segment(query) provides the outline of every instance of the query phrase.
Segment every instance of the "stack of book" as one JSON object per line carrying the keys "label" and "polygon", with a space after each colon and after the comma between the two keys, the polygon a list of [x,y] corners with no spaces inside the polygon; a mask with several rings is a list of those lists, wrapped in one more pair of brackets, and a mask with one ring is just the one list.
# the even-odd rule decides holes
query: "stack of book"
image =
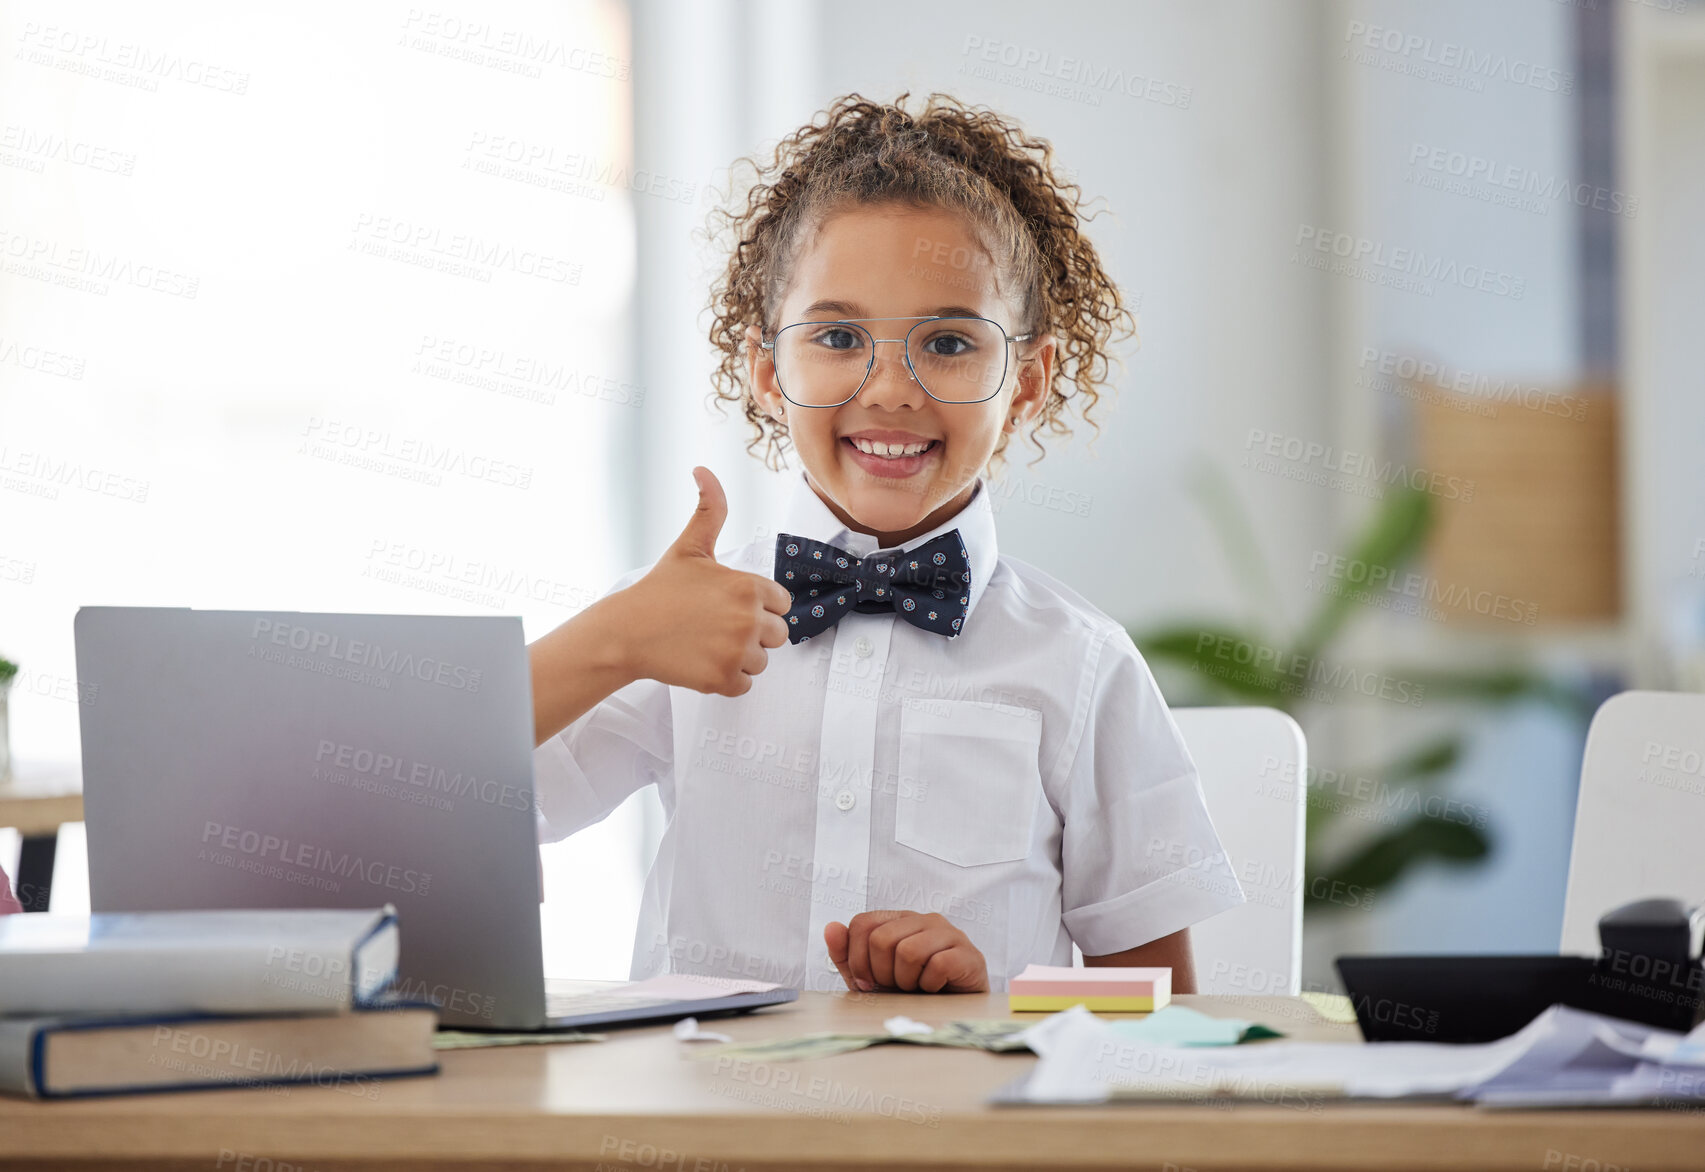
{"label": "stack of book", "polygon": [[388,907],[370,910],[275,910],[170,912],[81,916],[23,914],[0,917],[0,1091],[45,1098],[196,1088],[306,1084],[360,1088],[378,1078],[437,1073],[433,1044],[438,1015],[433,1005],[392,999],[387,993],[396,976],[399,942],[396,912]]}
{"label": "stack of book", "polygon": [[1166,1006],[1170,1002],[1171,968],[1062,967],[1031,964],[1009,982],[1009,1012],[1056,1012],[1078,1006],[1100,1012],[1151,1012]]}

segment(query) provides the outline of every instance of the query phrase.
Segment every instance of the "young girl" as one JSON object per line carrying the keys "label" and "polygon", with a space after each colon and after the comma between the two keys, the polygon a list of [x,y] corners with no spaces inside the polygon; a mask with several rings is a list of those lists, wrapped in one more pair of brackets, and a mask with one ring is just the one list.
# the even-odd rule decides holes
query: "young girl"
{"label": "young girl", "polygon": [[697,467],[698,511],[663,557],[531,647],[542,837],[554,841],[603,818],[639,787],[656,783],[668,821],[645,891],[631,976],[677,971],[771,980],[814,989],[997,990],[1029,963],[1070,964],[1074,942],[1089,965],[1170,965],[1175,991],[1194,991],[1188,926],[1243,900],[1204,806],[1197,774],[1146,665],[1120,625],[1042,571],[999,553],[985,471],[1016,435],[1069,434],[1073,412],[1089,420],[1114,338],[1132,326],[1117,289],[1079,228],[1078,189],[1058,180],[1050,148],[996,115],[935,94],[920,113],[851,95],[781,143],[738,211],[724,214],[738,241],[713,297],[718,399],[740,404],[770,464],[791,446],[803,467],[778,538],[716,553],[726,500],[713,474]]}

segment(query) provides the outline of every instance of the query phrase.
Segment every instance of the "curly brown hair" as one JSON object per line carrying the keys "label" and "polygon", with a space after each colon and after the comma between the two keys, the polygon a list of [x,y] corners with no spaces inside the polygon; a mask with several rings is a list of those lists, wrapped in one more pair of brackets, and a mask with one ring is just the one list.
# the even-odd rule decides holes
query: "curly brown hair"
{"label": "curly brown hair", "polygon": [[[720,354],[710,398],[721,410],[739,403],[755,434],[747,449],[776,468],[789,445],[786,425],[764,413],[746,385],[746,329],[754,324],[770,337],[802,231],[841,206],[893,202],[955,209],[968,215],[1022,306],[1017,333],[1052,333],[1057,340],[1054,374],[1041,411],[1031,424],[1030,437],[1041,458],[1041,433],[1070,436],[1069,414],[1074,410],[1099,433],[1094,412],[1108,378],[1112,343],[1135,334],[1135,321],[1079,222],[1089,220],[1079,186],[1062,178],[1049,141],[1028,136],[992,109],[971,107],[945,93],[932,93],[918,114],[907,111],[908,92],[885,104],[853,94],[838,99],[812,122],[782,140],[767,165],[749,157],[741,160],[753,173],[742,207],[714,209],[709,232],[728,246],[730,260],[712,288],[710,341]],[[999,461],[1007,442],[1003,434],[994,458]]]}

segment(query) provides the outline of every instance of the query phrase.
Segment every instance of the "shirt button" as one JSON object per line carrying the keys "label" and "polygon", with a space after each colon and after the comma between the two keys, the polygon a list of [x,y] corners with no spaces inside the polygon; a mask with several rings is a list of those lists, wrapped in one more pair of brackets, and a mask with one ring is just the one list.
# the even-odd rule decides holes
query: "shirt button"
{"label": "shirt button", "polygon": [[861,658],[867,658],[872,655],[874,648],[872,641],[866,636],[861,635],[856,640],[854,644],[854,650],[856,655]]}
{"label": "shirt button", "polygon": [[848,811],[853,808],[856,802],[855,796],[851,791],[843,790],[836,795],[835,801],[836,807],[842,811]]}

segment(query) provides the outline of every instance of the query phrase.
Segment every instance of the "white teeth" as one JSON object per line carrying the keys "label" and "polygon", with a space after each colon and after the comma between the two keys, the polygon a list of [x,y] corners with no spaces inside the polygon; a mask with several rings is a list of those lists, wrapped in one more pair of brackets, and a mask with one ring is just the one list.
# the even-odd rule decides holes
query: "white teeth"
{"label": "white teeth", "polygon": [[857,448],[865,453],[887,458],[893,458],[920,454],[930,447],[933,441],[901,445],[855,438],[851,440]]}

